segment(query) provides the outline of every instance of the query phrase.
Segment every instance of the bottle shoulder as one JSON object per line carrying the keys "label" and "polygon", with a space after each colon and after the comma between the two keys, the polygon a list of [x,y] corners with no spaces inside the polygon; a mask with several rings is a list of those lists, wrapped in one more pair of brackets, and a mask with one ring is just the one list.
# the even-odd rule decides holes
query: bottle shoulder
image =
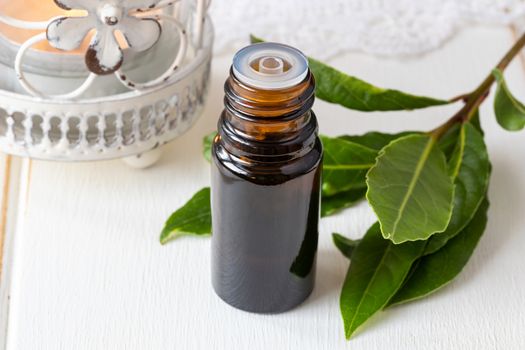
{"label": "bottle shoulder", "polygon": [[218,139],[214,140],[212,147],[212,162],[224,175],[233,177],[242,178],[251,182],[268,185],[273,185],[282,183],[288,181],[317,170],[322,166],[323,148],[320,138],[316,136],[314,146],[305,154],[299,157],[285,161],[279,162],[275,162],[270,159],[261,159],[258,161],[244,159],[240,159],[227,152]]}

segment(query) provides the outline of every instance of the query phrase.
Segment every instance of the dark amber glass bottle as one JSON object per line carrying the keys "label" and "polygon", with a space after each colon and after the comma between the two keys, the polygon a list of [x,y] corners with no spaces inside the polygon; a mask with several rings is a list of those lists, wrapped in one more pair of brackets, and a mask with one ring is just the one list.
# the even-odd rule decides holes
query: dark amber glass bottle
{"label": "dark amber glass bottle", "polygon": [[311,110],[314,100],[314,80],[305,57],[299,51],[288,46],[272,43],[250,45],[236,54],[229,78],[225,85],[225,107],[218,124],[218,134],[214,141],[212,151],[212,281],[215,291],[224,301],[242,310],[261,313],[279,313],[294,307],[306,299],[313,289],[318,235],[322,146],[317,135],[318,127],[316,117]]}

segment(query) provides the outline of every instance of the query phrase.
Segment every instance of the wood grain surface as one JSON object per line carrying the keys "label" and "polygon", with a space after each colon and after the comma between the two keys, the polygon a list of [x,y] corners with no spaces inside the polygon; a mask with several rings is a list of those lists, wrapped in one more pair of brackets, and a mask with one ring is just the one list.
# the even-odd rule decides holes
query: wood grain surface
{"label": "wood grain surface", "polygon": [[[209,101],[202,117],[192,130],[165,148],[162,160],[150,170],[132,170],[120,161],[71,164],[16,160],[16,182],[4,155],[0,160],[1,183],[6,184],[6,173],[11,173],[9,189],[8,211],[2,224],[9,239],[5,241],[1,312],[4,342],[9,350],[44,349],[250,349],[525,349],[525,268],[523,251],[525,244],[525,133],[508,133],[496,125],[490,100],[482,107],[482,121],[494,169],[490,190],[491,205],[487,230],[470,262],[455,281],[431,297],[381,313],[367,324],[349,344],[345,339],[339,308],[339,295],[348,263],[331,243],[331,233],[337,231],[354,238],[360,237],[375,219],[366,202],[333,218],[323,219],[321,224],[316,287],[308,300],[296,309],[279,315],[256,315],[236,310],[222,302],[212,291],[210,279],[209,239],[186,237],[162,247],[157,240],[165,219],[198,189],[209,184],[209,166],[201,155],[201,138],[214,129],[222,106],[222,88],[233,53],[214,58]],[[466,29],[442,48],[426,56],[386,59],[355,53],[339,57],[330,63],[343,70],[379,85],[437,97],[448,98],[471,90],[482,80],[515,39],[509,28],[477,27]],[[442,107],[414,112],[366,113],[350,111],[319,101],[314,106],[323,134],[361,133],[371,130],[391,131],[432,128],[450,116],[460,105]],[[525,66],[517,59],[506,73],[509,86],[521,100],[525,100]]]}

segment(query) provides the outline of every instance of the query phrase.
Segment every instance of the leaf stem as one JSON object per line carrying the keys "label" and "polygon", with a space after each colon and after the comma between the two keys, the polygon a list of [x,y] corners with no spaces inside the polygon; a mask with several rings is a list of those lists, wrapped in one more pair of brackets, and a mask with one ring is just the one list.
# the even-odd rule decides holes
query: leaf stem
{"label": "leaf stem", "polygon": [[452,103],[455,102],[461,101],[466,102],[470,96],[470,93],[464,93],[466,94],[459,95],[452,98],[448,100],[448,101]]}
{"label": "leaf stem", "polygon": [[[458,96],[450,100],[455,101],[464,100],[465,104],[453,117],[443,124],[430,132],[430,134],[433,138],[438,139],[448,130],[454,125],[459,122],[463,123],[469,121],[474,116],[476,111],[484,100],[486,99],[490,92],[490,89],[495,81],[495,78],[491,71],[485,79],[472,93]],[[504,56],[496,66],[495,69],[503,71],[507,68],[510,63],[520,52],[525,46],[525,34],[523,34],[507,53]]]}

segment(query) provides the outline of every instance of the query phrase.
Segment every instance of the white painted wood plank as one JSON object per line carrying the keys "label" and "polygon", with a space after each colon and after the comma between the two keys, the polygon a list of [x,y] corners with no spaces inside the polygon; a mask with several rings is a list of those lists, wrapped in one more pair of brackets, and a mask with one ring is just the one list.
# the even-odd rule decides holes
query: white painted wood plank
{"label": "white painted wood plank", "polygon": [[[483,109],[483,122],[494,167],[490,192],[492,204],[488,228],[472,260],[458,279],[445,289],[428,299],[392,309],[379,315],[349,344],[344,339],[338,305],[339,292],[348,264],[331,243],[330,233],[336,231],[359,237],[373,221],[373,215],[365,203],[321,223],[317,287],[308,301],[296,309],[280,315],[264,316],[241,312],[224,304],[212,292],[209,275],[209,239],[185,238],[161,248],[157,235],[164,220],[199,188],[209,184],[208,166],[201,156],[201,137],[214,129],[222,104],[222,86],[232,57],[221,56],[214,61],[211,94],[207,108],[195,128],[168,147],[160,165],[145,171],[131,170],[118,161],[89,164],[65,164],[34,162],[27,203],[21,202],[23,225],[16,233],[9,325],[8,349],[231,349],[343,349],[349,346],[360,349],[417,349],[484,348],[518,349],[525,347],[525,295],[522,291],[525,281],[525,268],[522,262],[522,249],[525,245],[525,176],[525,140],[523,133],[509,134],[496,126],[489,102]],[[331,62],[338,67],[381,85],[441,97],[450,97],[474,88],[513,42],[509,29],[475,28],[466,30],[442,49],[424,57],[398,60],[377,58],[359,54],[348,55]],[[359,133],[374,129],[388,131],[432,128],[451,115],[458,105],[415,112],[365,114],[318,102],[315,107],[324,134]],[[518,62],[507,73],[509,84],[519,97],[525,98],[525,75]]]}
{"label": "white painted wood plank", "polygon": [[6,266],[7,254],[5,253],[6,249],[7,237],[6,233],[8,201],[8,196],[10,184],[11,159],[8,155],[0,153],[0,236],[0,349],[4,349],[6,344],[8,312],[8,291],[9,287],[6,276]]}
{"label": "white painted wood plank", "polygon": [[0,153],[0,253],[0,349],[5,349],[8,329],[9,302],[10,284],[12,273],[13,244],[16,227],[20,186],[25,181],[20,181],[22,164],[30,162],[28,160],[24,161],[19,158]]}

